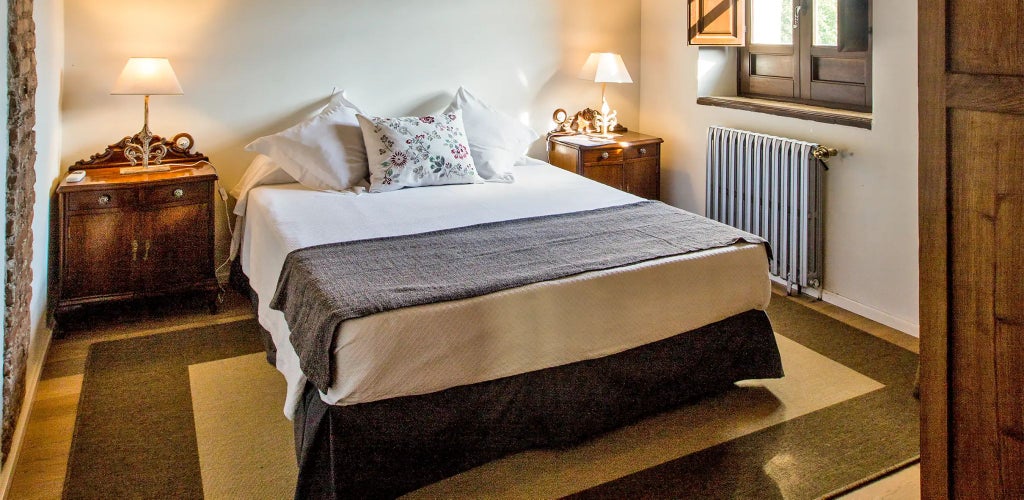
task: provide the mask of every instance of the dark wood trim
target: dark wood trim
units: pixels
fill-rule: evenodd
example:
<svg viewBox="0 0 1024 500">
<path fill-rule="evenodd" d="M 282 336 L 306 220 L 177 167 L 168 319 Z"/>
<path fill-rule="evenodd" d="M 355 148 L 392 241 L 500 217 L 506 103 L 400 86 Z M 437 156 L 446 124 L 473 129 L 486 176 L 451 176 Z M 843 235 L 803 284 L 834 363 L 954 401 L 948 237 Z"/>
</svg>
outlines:
<svg viewBox="0 0 1024 500">
<path fill-rule="evenodd" d="M 918 4 L 919 74 L 919 192 L 921 407 L 921 498 L 944 500 L 950 496 L 949 451 L 949 406 L 948 338 L 949 316 L 948 209 L 948 173 L 946 135 L 946 2 L 939 0 L 920 0 Z"/>
<path fill-rule="evenodd" d="M 872 129 L 872 118 L 868 116 L 858 116 L 824 108 L 809 108 L 803 105 L 796 105 L 779 101 L 758 101 L 748 98 L 739 99 L 730 97 L 709 96 L 697 97 L 697 104 L 743 110 L 820 122 L 866 129 Z"/>
<path fill-rule="evenodd" d="M 856 44 L 860 51 L 840 51 L 838 47 L 813 46 L 814 8 L 803 9 L 798 16 L 797 9 L 799 2 L 794 2 L 793 19 L 798 21 L 798 26 L 792 30 L 793 43 L 789 45 L 760 45 L 751 43 L 751 34 L 748 29 L 745 37 L 746 45 L 739 48 L 737 75 L 738 95 L 745 97 L 775 99 L 821 107 L 870 112 L 872 107 L 872 86 L 870 18 L 871 0 L 848 0 L 855 3 L 862 19 L 854 24 L 863 25 L 860 29 L 867 31 Z M 863 81 L 837 81 L 816 79 L 819 58 L 859 61 L 863 66 Z M 768 54 L 779 57 L 792 56 L 792 69 L 786 77 L 791 85 L 784 86 L 777 80 L 773 85 L 761 79 L 769 75 L 755 75 L 757 69 L 750 63 L 760 54 Z M 747 8 L 747 26 L 751 24 L 752 9 Z M 811 7 L 806 0 L 801 0 L 805 7 Z M 855 29 L 851 24 L 846 30 Z M 777 79 L 783 75 L 773 74 Z"/>
<path fill-rule="evenodd" d="M 102 152 L 94 154 L 88 159 L 82 159 L 68 167 L 68 171 L 102 168 L 129 166 L 136 165 L 125 154 L 125 148 L 133 142 L 137 144 L 142 143 L 136 136 L 126 136 L 118 142 L 110 145 Z M 174 141 L 160 136 L 153 136 L 151 144 L 154 146 L 163 145 L 167 151 L 161 163 L 168 164 L 192 164 L 210 160 L 200 152 L 190 152 L 191 144 L 188 149 L 180 149 Z"/>
<path fill-rule="evenodd" d="M 957 74 L 948 74 L 945 80 L 946 106 L 952 108 L 1015 114 L 1024 114 L 1024 80 L 1023 76 L 1008 76 Z"/>
</svg>

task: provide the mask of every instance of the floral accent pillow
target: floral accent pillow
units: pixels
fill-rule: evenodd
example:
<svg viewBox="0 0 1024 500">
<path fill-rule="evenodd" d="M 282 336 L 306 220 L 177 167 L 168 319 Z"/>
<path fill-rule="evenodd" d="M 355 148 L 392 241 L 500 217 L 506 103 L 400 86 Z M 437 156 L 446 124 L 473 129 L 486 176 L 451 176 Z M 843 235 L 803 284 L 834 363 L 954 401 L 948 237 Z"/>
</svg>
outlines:
<svg viewBox="0 0 1024 500">
<path fill-rule="evenodd" d="M 386 192 L 408 187 L 453 184 L 480 183 L 484 181 L 478 175 L 471 156 L 460 109 L 439 114 L 420 117 L 406 117 L 390 118 L 357 116 L 367 149 L 370 175 L 370 192 Z"/>
</svg>

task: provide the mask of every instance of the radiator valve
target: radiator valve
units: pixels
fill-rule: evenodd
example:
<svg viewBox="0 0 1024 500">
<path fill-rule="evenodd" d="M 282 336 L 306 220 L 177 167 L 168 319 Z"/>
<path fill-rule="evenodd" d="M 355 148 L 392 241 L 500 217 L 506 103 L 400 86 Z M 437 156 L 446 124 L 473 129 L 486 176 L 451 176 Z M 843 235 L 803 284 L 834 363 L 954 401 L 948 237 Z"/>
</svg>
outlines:
<svg viewBox="0 0 1024 500">
<path fill-rule="evenodd" d="M 816 159 L 824 161 L 831 157 L 838 155 L 838 150 L 834 148 L 828 148 L 828 147 L 819 145 L 812 150 L 812 156 Z"/>
</svg>

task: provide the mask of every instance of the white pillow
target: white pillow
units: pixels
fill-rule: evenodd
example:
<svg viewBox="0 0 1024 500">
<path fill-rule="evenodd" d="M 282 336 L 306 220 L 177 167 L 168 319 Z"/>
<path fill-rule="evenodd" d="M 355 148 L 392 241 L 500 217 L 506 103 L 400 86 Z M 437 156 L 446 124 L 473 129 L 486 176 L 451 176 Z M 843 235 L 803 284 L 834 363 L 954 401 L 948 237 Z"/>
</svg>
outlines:
<svg viewBox="0 0 1024 500">
<path fill-rule="evenodd" d="M 259 138 L 247 145 L 244 149 L 268 156 L 298 182 L 312 189 L 341 191 L 357 185 L 364 185 L 368 172 L 366 149 L 356 116 L 359 110 L 343 96 L 343 92 L 337 92 L 326 107 L 316 115 L 279 133 Z"/>
<path fill-rule="evenodd" d="M 453 100 L 445 111 L 462 110 L 465 127 L 473 160 L 479 174 L 484 179 L 491 182 L 514 182 L 512 165 L 526 153 L 529 147 L 539 136 L 534 130 L 508 115 L 489 106 L 474 96 L 464 87 L 460 87 Z"/>
<path fill-rule="evenodd" d="M 297 182 L 294 178 L 278 166 L 272 159 L 265 155 L 260 154 L 255 157 L 238 182 L 229 193 L 237 200 L 233 213 L 239 216 L 244 216 L 247 203 L 247 196 L 250 190 L 261 185 L 283 184 Z"/>
<path fill-rule="evenodd" d="M 384 192 L 410 187 L 484 182 L 478 175 L 471 156 L 460 110 L 419 117 L 406 117 L 390 118 L 357 116 L 367 148 L 370 176 L 370 192 Z"/>
</svg>

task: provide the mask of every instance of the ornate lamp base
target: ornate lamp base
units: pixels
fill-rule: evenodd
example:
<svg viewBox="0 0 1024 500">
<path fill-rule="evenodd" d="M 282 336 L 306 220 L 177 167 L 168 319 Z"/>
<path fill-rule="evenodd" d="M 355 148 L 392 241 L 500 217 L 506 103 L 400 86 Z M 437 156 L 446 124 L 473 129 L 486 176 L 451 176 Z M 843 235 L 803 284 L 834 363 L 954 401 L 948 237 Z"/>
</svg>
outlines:
<svg viewBox="0 0 1024 500">
<path fill-rule="evenodd" d="M 168 146 L 158 139 L 154 144 L 154 137 L 148 126 L 149 104 L 149 95 L 146 95 L 144 101 L 144 126 L 124 147 L 124 155 L 131 163 L 132 167 L 124 167 L 119 170 L 120 174 L 130 174 L 150 172 L 165 172 L 170 170 L 168 166 L 159 165 L 168 152 Z M 141 160 L 142 166 L 134 166 Z M 151 161 L 157 164 L 151 166 Z"/>
</svg>

